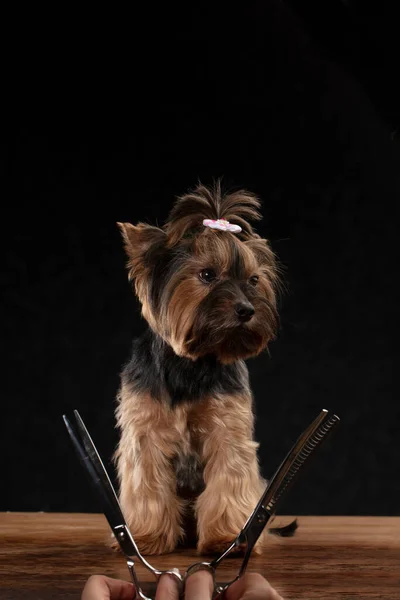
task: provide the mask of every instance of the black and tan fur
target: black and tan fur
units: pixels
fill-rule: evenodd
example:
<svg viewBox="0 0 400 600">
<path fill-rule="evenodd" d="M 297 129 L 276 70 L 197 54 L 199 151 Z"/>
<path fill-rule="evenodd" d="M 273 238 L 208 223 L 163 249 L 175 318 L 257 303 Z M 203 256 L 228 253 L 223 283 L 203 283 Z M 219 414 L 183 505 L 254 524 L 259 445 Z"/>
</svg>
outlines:
<svg viewBox="0 0 400 600">
<path fill-rule="evenodd" d="M 129 276 L 133 283 L 149 328 L 133 345 L 132 357 L 123 371 L 117 414 L 121 437 L 116 455 L 120 485 L 120 499 L 127 522 L 141 551 L 150 554 L 171 552 L 185 534 L 183 527 L 185 513 L 193 505 L 197 523 L 199 553 L 210 553 L 220 550 L 237 535 L 255 505 L 264 485 L 259 474 L 256 442 L 253 437 L 254 422 L 251 393 L 244 359 L 259 354 L 274 336 L 277 324 L 275 295 L 277 276 L 275 258 L 267 242 L 253 231 L 250 221 L 260 219 L 258 198 L 244 191 L 223 195 L 218 182 L 212 190 L 202 185 L 178 199 L 164 227 L 158 228 L 141 223 L 136 226 L 126 223 L 120 224 L 128 259 Z M 243 228 L 239 234 L 205 228 L 201 222 L 206 219 L 227 219 Z M 261 551 L 261 539 L 256 550 Z"/>
</svg>

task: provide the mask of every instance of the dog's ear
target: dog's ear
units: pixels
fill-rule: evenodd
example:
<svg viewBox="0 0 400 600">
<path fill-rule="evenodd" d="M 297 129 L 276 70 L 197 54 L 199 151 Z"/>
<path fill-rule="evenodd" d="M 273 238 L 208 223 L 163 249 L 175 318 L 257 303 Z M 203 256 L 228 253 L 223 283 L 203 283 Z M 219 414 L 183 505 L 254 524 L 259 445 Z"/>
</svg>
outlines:
<svg viewBox="0 0 400 600">
<path fill-rule="evenodd" d="M 154 250 L 157 250 L 164 246 L 166 241 L 166 234 L 162 229 L 142 223 L 135 226 L 129 223 L 116 223 L 121 231 L 124 243 L 125 250 L 128 256 L 128 265 L 130 273 L 130 278 L 136 278 L 142 270 L 149 266 L 149 260 Z"/>
<path fill-rule="evenodd" d="M 136 259 L 139 255 L 143 256 L 153 245 L 157 245 L 165 241 L 166 235 L 162 229 L 142 223 L 140 223 L 136 226 L 129 223 L 122 223 L 118 222 L 117 224 L 121 231 L 126 252 L 129 258 L 133 258 Z"/>
</svg>

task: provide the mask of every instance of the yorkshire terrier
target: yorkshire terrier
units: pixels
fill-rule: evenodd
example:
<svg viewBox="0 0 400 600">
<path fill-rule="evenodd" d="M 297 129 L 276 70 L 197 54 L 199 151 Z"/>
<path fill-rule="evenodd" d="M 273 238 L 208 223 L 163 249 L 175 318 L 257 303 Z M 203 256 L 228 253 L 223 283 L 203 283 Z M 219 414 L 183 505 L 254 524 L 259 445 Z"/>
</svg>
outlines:
<svg viewBox="0 0 400 600">
<path fill-rule="evenodd" d="M 140 224 L 119 223 L 128 257 L 129 275 L 142 307 L 142 314 L 149 326 L 145 333 L 133 343 L 132 357 L 123 369 L 116 416 L 121 435 L 116 455 L 122 511 L 139 548 L 144 554 L 159 554 L 173 551 L 184 536 L 184 516 L 191 506 L 197 523 L 197 549 L 200 554 L 220 552 L 235 538 L 254 508 L 265 486 L 259 470 L 254 429 L 253 402 L 245 359 L 259 354 L 274 336 L 277 325 L 276 297 L 277 269 L 274 255 L 267 241 L 255 233 L 249 222 L 260 219 L 260 201 L 252 194 L 244 190 L 224 195 L 219 182 L 211 189 L 199 184 L 196 189 L 178 198 L 163 228 Z M 260 553 L 264 542 L 261 537 L 255 551 Z"/>
</svg>

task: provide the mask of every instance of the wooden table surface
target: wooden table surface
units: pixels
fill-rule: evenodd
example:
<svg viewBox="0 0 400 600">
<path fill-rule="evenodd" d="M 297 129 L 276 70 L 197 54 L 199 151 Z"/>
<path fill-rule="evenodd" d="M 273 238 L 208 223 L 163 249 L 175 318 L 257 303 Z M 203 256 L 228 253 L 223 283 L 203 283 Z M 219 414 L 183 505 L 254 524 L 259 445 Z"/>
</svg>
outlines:
<svg viewBox="0 0 400 600">
<path fill-rule="evenodd" d="M 262 557 L 252 557 L 248 570 L 262 572 L 286 599 L 301 599 L 338 600 L 358 598 L 373 599 L 383 598 L 400 600 L 400 517 L 300 517 L 298 530 L 293 538 L 269 537 L 269 547 Z M 85 581 L 92 574 L 105 574 L 112 577 L 130 580 L 123 557 L 113 552 L 107 545 L 109 527 L 103 515 L 38 513 L 0 513 L 0 598 L 16 600 L 25 599 L 34 600 L 56 598 L 79 599 Z M 198 559 L 194 549 L 185 549 L 169 555 L 151 557 L 150 562 L 161 569 L 177 567 L 184 571 L 187 566 Z M 219 581 L 228 580 L 236 571 L 241 559 L 231 558 L 220 567 Z M 154 589 L 152 575 L 139 565 L 137 570 L 145 591 L 151 593 Z M 275 524 L 289 523 L 289 517 L 277 517 Z"/>
</svg>

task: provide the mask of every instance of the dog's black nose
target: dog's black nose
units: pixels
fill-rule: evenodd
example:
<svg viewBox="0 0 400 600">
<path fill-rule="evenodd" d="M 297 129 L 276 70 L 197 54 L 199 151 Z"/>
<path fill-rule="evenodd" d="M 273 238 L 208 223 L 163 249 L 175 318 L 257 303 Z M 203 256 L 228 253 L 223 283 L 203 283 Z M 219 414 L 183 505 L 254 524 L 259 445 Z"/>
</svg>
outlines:
<svg viewBox="0 0 400 600">
<path fill-rule="evenodd" d="M 254 314 L 255 310 L 252 304 L 248 302 L 241 302 L 236 304 L 235 309 L 237 315 L 239 319 L 239 320 L 245 322 L 250 320 Z"/>
</svg>

